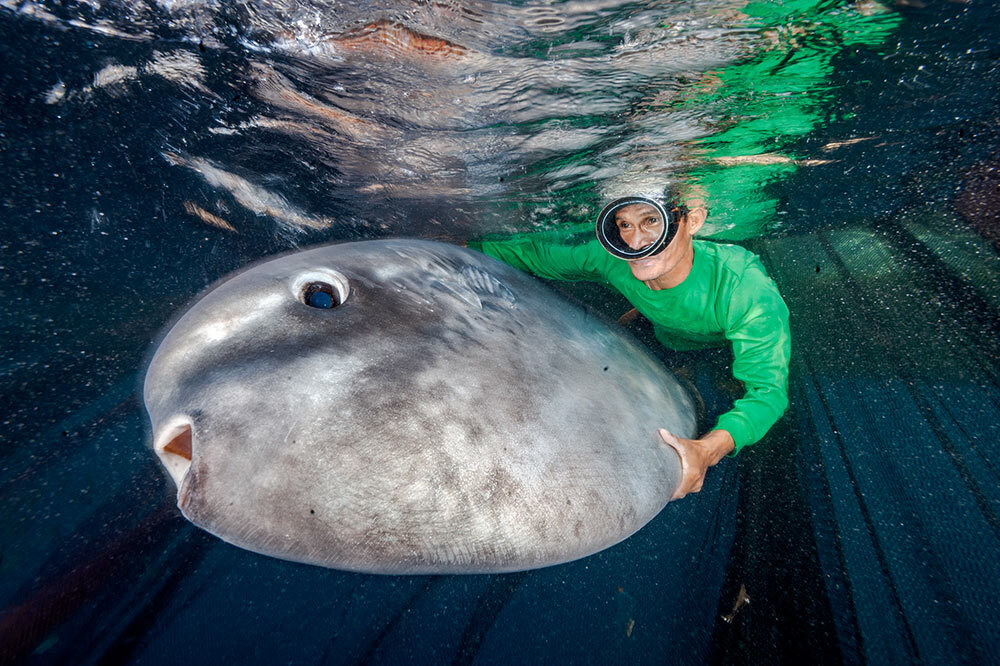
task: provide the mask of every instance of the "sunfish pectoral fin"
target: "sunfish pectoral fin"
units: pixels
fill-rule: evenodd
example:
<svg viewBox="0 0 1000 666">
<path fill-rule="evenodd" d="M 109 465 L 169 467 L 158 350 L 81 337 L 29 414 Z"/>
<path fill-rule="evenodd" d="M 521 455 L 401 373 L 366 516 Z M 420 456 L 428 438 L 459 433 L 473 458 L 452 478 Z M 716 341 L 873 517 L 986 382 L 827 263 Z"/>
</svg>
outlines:
<svg viewBox="0 0 1000 666">
<path fill-rule="evenodd" d="M 179 488 L 190 467 L 193 453 L 193 431 L 191 421 L 185 417 L 178 417 L 170 421 L 161 429 L 154 441 L 154 448 L 159 459 Z"/>
<path fill-rule="evenodd" d="M 449 295 L 463 302 L 475 310 L 484 309 L 487 305 L 502 309 L 510 309 L 516 305 L 517 299 L 506 285 L 487 271 L 479 267 L 471 265 L 466 265 L 450 274 L 439 274 L 429 285 L 443 294 Z"/>
</svg>

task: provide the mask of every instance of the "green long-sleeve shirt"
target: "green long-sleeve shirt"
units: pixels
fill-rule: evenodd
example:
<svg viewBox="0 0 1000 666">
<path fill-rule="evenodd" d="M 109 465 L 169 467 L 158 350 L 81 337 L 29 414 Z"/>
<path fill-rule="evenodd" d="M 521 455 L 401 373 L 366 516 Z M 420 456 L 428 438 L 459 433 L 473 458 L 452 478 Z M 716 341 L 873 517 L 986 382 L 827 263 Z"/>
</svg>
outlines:
<svg viewBox="0 0 1000 666">
<path fill-rule="evenodd" d="M 653 323 L 657 338 L 670 349 L 684 350 L 724 345 L 729 340 L 734 351 L 733 376 L 744 384 L 747 393 L 719 418 L 715 428 L 727 431 L 733 438 L 736 451 L 759 440 L 784 412 L 788 404 L 788 375 L 790 344 L 787 307 L 755 254 L 736 246 L 695 240 L 692 271 L 681 284 L 669 289 L 653 290 L 634 277 L 626 262 L 607 253 L 596 240 L 576 246 L 544 242 L 523 236 L 507 240 L 474 242 L 470 246 L 515 267 L 541 277 L 568 281 L 587 280 L 608 285 L 623 294 L 637 310 Z"/>
</svg>

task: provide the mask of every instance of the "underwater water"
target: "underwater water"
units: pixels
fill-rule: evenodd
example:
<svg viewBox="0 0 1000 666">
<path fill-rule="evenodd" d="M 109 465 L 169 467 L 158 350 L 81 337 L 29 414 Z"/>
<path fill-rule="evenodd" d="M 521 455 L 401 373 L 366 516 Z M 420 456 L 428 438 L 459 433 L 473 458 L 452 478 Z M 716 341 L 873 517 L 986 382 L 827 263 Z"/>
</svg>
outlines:
<svg viewBox="0 0 1000 666">
<path fill-rule="evenodd" d="M 1000 650 L 1000 334 L 1000 6 L 979 0 L 720 2 L 262 2 L 0 2 L 0 173 L 4 178 L 0 232 L 0 362 L 3 370 L 0 463 L 0 663 L 375 663 L 710 662 L 985 663 Z M 139 390 L 152 343 L 180 309 L 214 280 L 265 256 L 327 242 L 403 236 L 460 242 L 490 234 L 536 231 L 574 238 L 591 233 L 592 218 L 608 198 L 681 182 L 702 187 L 711 209 L 702 237 L 741 244 L 759 254 L 790 306 L 793 341 L 791 407 L 763 441 L 712 469 L 702 492 L 672 504 L 637 534 L 611 549 L 569 564 L 517 574 L 462 576 L 368 576 L 284 562 L 234 548 L 186 523 L 175 506 L 175 488 L 154 457 Z M 691 365 L 709 413 L 727 408 L 710 377 L 726 373 L 725 353 L 680 359 L 663 353 L 666 364 Z M 620 298 L 583 284 L 564 291 L 613 317 L 629 307 Z"/>
</svg>

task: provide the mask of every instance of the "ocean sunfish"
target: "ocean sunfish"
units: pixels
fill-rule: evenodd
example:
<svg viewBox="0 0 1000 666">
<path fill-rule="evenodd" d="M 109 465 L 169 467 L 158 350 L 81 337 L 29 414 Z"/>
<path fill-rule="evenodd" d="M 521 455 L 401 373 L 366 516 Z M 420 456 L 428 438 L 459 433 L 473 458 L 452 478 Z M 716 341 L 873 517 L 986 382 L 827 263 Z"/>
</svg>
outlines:
<svg viewBox="0 0 1000 666">
<path fill-rule="evenodd" d="M 661 426 L 684 438 L 694 435 L 695 411 L 691 397 L 654 357 L 616 327 L 572 304 L 532 277 L 480 253 L 449 244 L 414 240 L 383 240 L 330 245 L 271 259 L 231 276 L 208 291 L 169 330 L 155 351 L 144 381 L 144 401 L 151 419 L 154 451 L 177 485 L 178 508 L 191 522 L 237 546 L 271 556 L 345 570 L 386 574 L 506 572 L 546 566 L 590 555 L 631 535 L 662 510 L 680 481 L 679 457 L 656 434 Z"/>
</svg>

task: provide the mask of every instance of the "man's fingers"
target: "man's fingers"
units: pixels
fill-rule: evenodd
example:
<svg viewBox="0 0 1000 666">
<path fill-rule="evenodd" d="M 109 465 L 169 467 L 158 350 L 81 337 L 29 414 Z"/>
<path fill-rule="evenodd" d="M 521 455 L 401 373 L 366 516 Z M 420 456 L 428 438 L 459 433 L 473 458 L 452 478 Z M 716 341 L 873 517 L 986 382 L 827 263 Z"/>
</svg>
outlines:
<svg viewBox="0 0 1000 666">
<path fill-rule="evenodd" d="M 658 433 L 663 441 L 668 444 L 672 445 L 676 450 L 680 445 L 678 439 L 671 433 L 665 429 L 662 428 L 658 429 Z"/>
<path fill-rule="evenodd" d="M 686 472 L 688 466 L 686 458 L 686 450 L 679 440 L 673 434 L 662 428 L 657 431 L 663 441 L 663 442 L 673 448 L 677 454 L 679 456 L 682 468 L 682 474 Z"/>
<path fill-rule="evenodd" d="M 686 451 L 684 447 L 676 437 L 668 431 L 662 428 L 657 431 L 663 441 L 663 442 L 675 450 L 680 459 L 682 470 L 682 474 L 686 473 L 687 468 Z"/>
<path fill-rule="evenodd" d="M 665 429 L 660 428 L 658 432 L 663 442 L 675 450 L 680 460 L 681 466 L 681 481 L 671 498 L 672 501 L 684 497 L 687 493 L 686 484 L 687 486 L 687 477 L 689 470 L 689 466 L 687 462 L 685 449 L 676 436 Z"/>
</svg>

